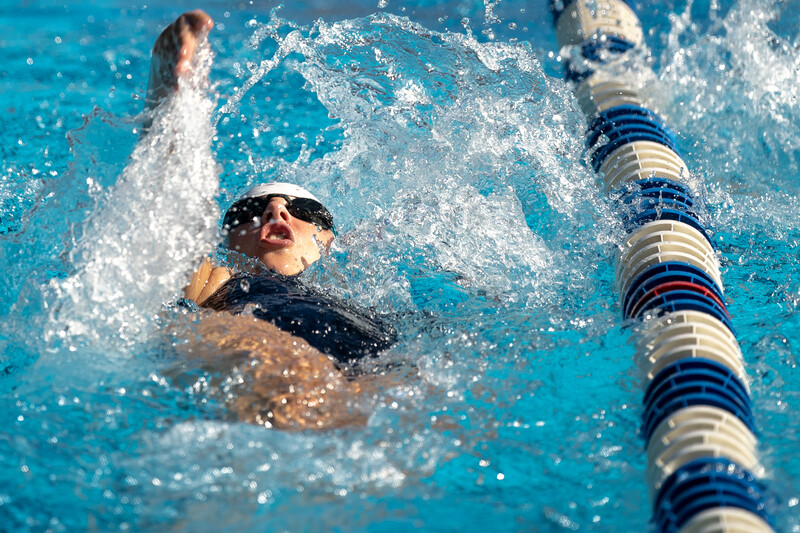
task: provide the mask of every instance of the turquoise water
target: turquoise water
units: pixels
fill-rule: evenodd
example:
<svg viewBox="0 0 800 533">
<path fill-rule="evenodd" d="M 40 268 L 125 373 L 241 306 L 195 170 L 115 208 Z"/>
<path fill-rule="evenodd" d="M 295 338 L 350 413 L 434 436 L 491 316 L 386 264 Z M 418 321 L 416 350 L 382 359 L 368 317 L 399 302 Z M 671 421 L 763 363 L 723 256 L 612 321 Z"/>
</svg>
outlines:
<svg viewBox="0 0 800 533">
<path fill-rule="evenodd" d="M 272 11 L 274 3 L 199 2 L 218 22 L 211 39 L 213 90 L 210 97 L 190 91 L 167 112 L 183 133 L 156 122 L 162 144 L 136 146 L 151 44 L 163 26 L 180 13 L 172 4 L 18 2 L 1 5 L 2 167 L 0 174 L 0 259 L 5 280 L 0 291 L 0 530 L 7 531 L 179 531 L 436 530 L 641 532 L 649 529 L 643 443 L 638 433 L 643 374 L 632 358 L 631 325 L 620 322 L 612 258 L 624 233 L 583 159 L 583 119 L 563 82 L 545 2 L 375 2 L 307 2 Z M 800 531 L 800 462 L 796 458 L 800 380 L 795 355 L 800 339 L 800 218 L 797 214 L 800 107 L 796 80 L 800 62 L 800 6 L 788 1 L 752 0 L 735 2 L 638 2 L 655 73 L 649 85 L 655 105 L 675 128 L 721 251 L 726 292 L 750 375 L 774 514 L 782 531 Z M 381 387 L 360 408 L 371 413 L 367 426 L 318 432 L 273 431 L 233 422 L 223 404 L 237 395 L 234 369 L 205 370 L 180 357 L 175 326 L 188 320 L 169 306 L 201 254 L 213 251 L 219 211 L 248 185 L 280 176 L 306 185 L 327 200 L 341 233 L 332 255 L 303 275 L 309 282 L 396 316 L 400 342 L 384 358 L 412 369 L 402 380 Z"/>
</svg>

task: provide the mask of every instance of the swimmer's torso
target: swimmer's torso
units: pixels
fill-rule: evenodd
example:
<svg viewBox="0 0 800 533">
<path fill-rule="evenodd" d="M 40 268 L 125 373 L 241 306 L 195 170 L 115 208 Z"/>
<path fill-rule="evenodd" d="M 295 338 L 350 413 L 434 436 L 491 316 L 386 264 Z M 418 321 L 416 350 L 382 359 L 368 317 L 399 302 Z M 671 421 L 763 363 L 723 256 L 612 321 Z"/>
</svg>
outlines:
<svg viewBox="0 0 800 533">
<path fill-rule="evenodd" d="M 394 341 L 393 330 L 374 313 L 309 289 L 293 278 L 282 276 L 251 276 L 239 275 L 230 279 L 202 305 L 218 311 L 227 311 L 236 314 L 252 310 L 254 317 L 271 322 L 280 329 L 305 340 L 313 347 L 343 363 L 347 363 L 366 356 L 373 356 L 390 346 Z"/>
</svg>

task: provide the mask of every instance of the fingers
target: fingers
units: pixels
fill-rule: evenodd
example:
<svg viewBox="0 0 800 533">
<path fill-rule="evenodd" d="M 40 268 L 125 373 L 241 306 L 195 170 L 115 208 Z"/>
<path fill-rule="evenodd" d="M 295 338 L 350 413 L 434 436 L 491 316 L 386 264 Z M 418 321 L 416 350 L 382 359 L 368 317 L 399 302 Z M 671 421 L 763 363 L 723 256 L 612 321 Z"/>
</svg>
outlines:
<svg viewBox="0 0 800 533">
<path fill-rule="evenodd" d="M 197 302 L 200 306 L 223 285 L 230 278 L 232 274 L 231 270 L 226 267 L 215 267 L 210 273 L 204 288 L 198 296 Z"/>
<path fill-rule="evenodd" d="M 195 34 L 199 34 L 202 32 L 206 32 L 206 33 L 212 29 L 214 24 L 213 20 L 205 11 L 198 9 L 183 14 L 180 18 L 184 20 L 192 29 Z"/>
<path fill-rule="evenodd" d="M 226 267 L 213 267 L 210 259 L 206 258 L 194 273 L 190 282 L 184 289 L 184 294 L 185 298 L 193 300 L 200 306 L 220 287 L 231 277 L 232 271 Z"/>
<path fill-rule="evenodd" d="M 201 10 L 196 10 L 185 13 L 164 29 L 157 39 L 153 47 L 150 73 L 147 92 L 148 107 L 153 107 L 177 87 L 177 79 L 191 72 L 193 59 L 199 42 L 206 37 L 209 31 L 213 28 L 214 22 L 208 14 Z"/>
<path fill-rule="evenodd" d="M 179 17 L 173 25 L 173 34 L 177 44 L 178 51 L 176 64 L 174 70 L 174 74 L 176 78 L 185 74 L 191 70 L 191 63 L 199 41 L 206 37 L 208 33 L 213 27 L 214 23 L 210 16 L 201 10 L 197 10 L 185 13 Z"/>
<path fill-rule="evenodd" d="M 206 258 L 201 264 L 199 268 L 195 271 L 189 284 L 184 289 L 184 295 L 186 299 L 194 300 L 196 302 L 202 291 L 205 287 L 212 270 L 212 264 L 210 259 Z"/>
</svg>

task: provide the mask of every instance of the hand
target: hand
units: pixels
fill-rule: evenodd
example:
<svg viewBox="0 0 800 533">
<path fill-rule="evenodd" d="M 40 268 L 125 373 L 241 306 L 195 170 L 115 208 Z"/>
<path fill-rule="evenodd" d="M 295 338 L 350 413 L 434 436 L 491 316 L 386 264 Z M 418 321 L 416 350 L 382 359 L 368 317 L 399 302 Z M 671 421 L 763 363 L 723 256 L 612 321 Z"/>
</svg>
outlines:
<svg viewBox="0 0 800 533">
<path fill-rule="evenodd" d="M 221 286 L 232 276 L 232 271 L 226 267 L 213 267 L 210 259 L 206 258 L 194 274 L 190 282 L 184 289 L 185 298 L 193 300 L 200 306 Z"/>
<path fill-rule="evenodd" d="M 147 92 L 147 107 L 154 107 L 173 90 L 177 89 L 177 79 L 191 72 L 192 64 L 198 44 L 205 38 L 214 25 L 213 21 L 209 15 L 201 10 L 195 10 L 183 14 L 165 29 L 157 39 L 153 47 L 150 74 Z"/>
</svg>

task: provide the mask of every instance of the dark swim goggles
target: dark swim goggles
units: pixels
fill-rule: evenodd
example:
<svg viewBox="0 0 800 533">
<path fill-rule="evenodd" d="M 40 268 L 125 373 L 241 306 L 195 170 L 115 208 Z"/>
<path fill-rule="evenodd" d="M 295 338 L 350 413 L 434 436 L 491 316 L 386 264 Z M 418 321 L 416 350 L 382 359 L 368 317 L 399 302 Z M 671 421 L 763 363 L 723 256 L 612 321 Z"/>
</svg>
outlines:
<svg viewBox="0 0 800 533">
<path fill-rule="evenodd" d="M 333 218 L 329 211 L 318 201 L 308 198 L 301 198 L 280 194 L 270 194 L 265 196 L 245 198 L 234 203 L 226 212 L 223 222 L 223 229 L 231 229 L 251 221 L 256 218 L 260 219 L 269 202 L 276 197 L 283 198 L 286 202 L 285 207 L 291 216 L 319 227 L 323 230 L 334 230 Z"/>
</svg>

